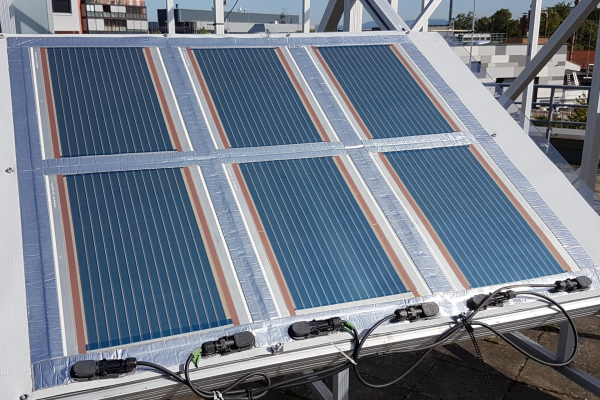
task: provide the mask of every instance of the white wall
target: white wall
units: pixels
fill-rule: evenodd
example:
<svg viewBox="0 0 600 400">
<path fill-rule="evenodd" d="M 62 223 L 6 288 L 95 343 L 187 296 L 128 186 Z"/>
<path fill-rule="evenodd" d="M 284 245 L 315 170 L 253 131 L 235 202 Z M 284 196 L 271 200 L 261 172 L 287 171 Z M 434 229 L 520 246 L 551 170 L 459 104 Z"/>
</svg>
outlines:
<svg viewBox="0 0 600 400">
<path fill-rule="evenodd" d="M 46 0 L 12 0 L 12 11 L 15 23 L 15 30 L 17 34 L 47 34 L 53 32 L 53 27 L 50 2 Z"/>
<path fill-rule="evenodd" d="M 79 0 L 71 0 L 71 14 L 59 13 L 53 13 L 54 24 L 54 28 L 55 32 L 67 31 L 68 32 L 80 32 L 80 17 Z"/>
</svg>

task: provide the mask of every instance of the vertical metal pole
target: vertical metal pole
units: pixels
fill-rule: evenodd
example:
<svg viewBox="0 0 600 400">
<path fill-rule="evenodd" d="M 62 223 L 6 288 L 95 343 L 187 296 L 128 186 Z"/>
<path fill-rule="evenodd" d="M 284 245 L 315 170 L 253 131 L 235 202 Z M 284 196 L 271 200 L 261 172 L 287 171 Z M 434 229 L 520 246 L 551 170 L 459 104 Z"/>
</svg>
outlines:
<svg viewBox="0 0 600 400">
<path fill-rule="evenodd" d="M 473 59 L 472 54 L 474 37 L 475 25 L 476 5 L 476 0 L 473 0 L 472 24 L 471 37 L 471 41 L 469 55 L 469 67 L 472 71 L 473 70 L 472 65 Z"/>
<path fill-rule="evenodd" d="M 389 2 L 394 11 L 398 12 L 398 0 L 389 0 Z"/>
<path fill-rule="evenodd" d="M 16 27 L 14 15 L 13 4 L 13 0 L 0 0 L 0 25 L 3 33 L 16 34 Z"/>
<path fill-rule="evenodd" d="M 551 91 L 549 105 L 549 111 L 548 122 L 546 132 L 546 137 L 549 142 L 550 140 L 552 125 L 552 121 L 554 108 L 554 104 L 555 88 L 553 87 L 552 86 Z"/>
<path fill-rule="evenodd" d="M 302 21 L 303 25 L 303 33 L 309 33 L 310 31 L 310 0 L 303 0 L 303 17 Z"/>
<path fill-rule="evenodd" d="M 362 32 L 362 21 L 363 7 L 362 3 L 358 0 L 344 0 L 344 21 L 343 28 L 344 32 Z"/>
<path fill-rule="evenodd" d="M 526 65 L 530 63 L 537 53 L 538 47 L 540 22 L 541 18 L 541 14 L 542 0 L 532 0 L 530 9 L 529 30 L 527 50 L 526 61 Z M 529 123 L 529 119 L 531 115 L 533 93 L 535 78 L 533 79 L 525 89 L 522 96 L 521 109 L 522 114 L 521 119 L 521 126 L 527 134 L 528 133 Z"/>
<path fill-rule="evenodd" d="M 173 35 L 175 34 L 175 30 L 174 9 L 174 0 L 166 0 L 167 16 L 167 31 L 169 35 Z"/>
<path fill-rule="evenodd" d="M 422 3 L 421 12 L 423 12 L 427 6 L 432 0 L 422 0 Z M 428 30 L 428 25 L 429 21 L 428 18 L 426 22 L 425 22 L 421 31 L 423 32 L 427 32 Z"/>
<path fill-rule="evenodd" d="M 588 100 L 588 112 L 581 166 L 579 170 L 580 179 L 592 190 L 585 200 L 592 201 L 596 182 L 596 178 L 600 153 L 600 104 L 599 100 L 600 94 L 600 67 L 600 31 L 599 29 L 594 62 L 594 68 L 592 76 L 592 82 Z"/>
<path fill-rule="evenodd" d="M 215 11 L 214 20 L 214 28 L 215 34 L 225 34 L 224 27 L 224 9 L 223 0 L 214 0 L 214 13 Z"/>
<path fill-rule="evenodd" d="M 450 0 L 449 5 L 449 12 L 448 23 L 449 27 L 450 27 L 453 17 L 453 8 L 454 0 Z"/>
<path fill-rule="evenodd" d="M 333 376 L 333 400 L 348 400 L 349 396 L 349 369 L 346 369 L 341 372 Z"/>
</svg>

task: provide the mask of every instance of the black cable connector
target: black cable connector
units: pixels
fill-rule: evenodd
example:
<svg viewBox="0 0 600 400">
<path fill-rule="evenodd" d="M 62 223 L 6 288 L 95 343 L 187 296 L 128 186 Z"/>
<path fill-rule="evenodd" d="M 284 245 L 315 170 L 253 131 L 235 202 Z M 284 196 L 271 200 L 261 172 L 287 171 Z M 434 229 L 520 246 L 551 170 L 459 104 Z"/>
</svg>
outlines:
<svg viewBox="0 0 600 400">
<path fill-rule="evenodd" d="M 220 338 L 216 341 L 206 342 L 202 344 L 202 355 L 205 356 L 218 353 L 221 354 L 226 354 L 248 350 L 254 347 L 255 343 L 255 337 L 250 331 L 244 331 L 233 335 Z"/>
<path fill-rule="evenodd" d="M 394 314 L 395 318 L 398 322 L 407 320 L 411 322 L 420 319 L 427 319 L 435 317 L 439 312 L 439 307 L 436 303 L 430 302 L 415 305 L 407 308 L 395 310 Z"/>
<path fill-rule="evenodd" d="M 100 361 L 88 360 L 78 361 L 72 366 L 70 371 L 72 379 L 76 381 L 87 381 L 99 379 L 116 378 L 122 374 L 130 372 L 136 369 L 137 365 L 136 358 L 128 358 L 124 359 L 108 360 L 104 359 Z"/>
<path fill-rule="evenodd" d="M 335 317 L 324 320 L 300 321 L 295 323 L 290 326 L 288 330 L 288 333 L 291 338 L 295 340 L 302 340 L 328 334 L 328 333 L 339 329 L 347 322 L 338 317 Z"/>
<path fill-rule="evenodd" d="M 588 290 L 592 284 L 592 280 L 587 276 L 581 276 L 577 277 L 560 281 L 556 281 L 554 285 L 555 285 L 554 290 L 561 292 L 565 291 L 568 292 Z"/>
<path fill-rule="evenodd" d="M 478 294 L 467 300 L 466 304 L 469 309 L 473 311 L 478 309 L 480 305 L 490 298 L 490 299 L 487 303 L 482 309 L 486 309 L 489 307 L 503 306 L 503 304 L 509 300 L 516 298 L 517 292 L 510 290 L 506 291 L 495 294 L 493 296 L 490 294 Z"/>
</svg>

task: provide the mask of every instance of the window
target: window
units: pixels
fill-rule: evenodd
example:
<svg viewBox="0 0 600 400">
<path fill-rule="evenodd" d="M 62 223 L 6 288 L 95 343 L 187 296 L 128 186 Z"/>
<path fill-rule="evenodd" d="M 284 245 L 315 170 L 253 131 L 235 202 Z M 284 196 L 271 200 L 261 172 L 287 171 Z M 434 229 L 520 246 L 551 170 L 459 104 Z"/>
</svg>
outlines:
<svg viewBox="0 0 600 400">
<path fill-rule="evenodd" d="M 52 0 L 52 8 L 54 13 L 72 13 L 71 6 L 71 0 Z"/>
<path fill-rule="evenodd" d="M 122 20 L 105 20 L 105 30 L 108 31 L 117 32 L 122 31 L 126 31 L 126 21 Z"/>
</svg>

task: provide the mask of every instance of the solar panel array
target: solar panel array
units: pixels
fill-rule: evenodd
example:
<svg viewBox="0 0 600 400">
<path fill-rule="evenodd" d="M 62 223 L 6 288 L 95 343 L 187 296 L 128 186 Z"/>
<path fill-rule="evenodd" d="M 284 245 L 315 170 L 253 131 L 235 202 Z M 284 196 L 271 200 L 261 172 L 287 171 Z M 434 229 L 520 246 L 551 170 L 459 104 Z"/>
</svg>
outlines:
<svg viewBox="0 0 600 400">
<path fill-rule="evenodd" d="M 212 238 L 202 234 L 197 215 L 203 210 L 195 210 L 190 197 L 195 195 L 185 178 L 183 169 L 155 169 L 148 170 L 72 175 L 66 176 L 70 214 L 74 231 L 78 267 L 85 314 L 84 322 L 88 350 L 115 346 L 231 324 L 231 319 L 226 314 L 213 270 L 216 266 L 211 266 L 210 255 L 207 248 Z"/>
<path fill-rule="evenodd" d="M 73 318 L 75 340 L 80 353 L 225 326 L 319 310 L 429 294 L 439 291 L 425 275 L 437 271 L 439 280 L 452 280 L 455 291 L 569 271 L 569 265 L 517 194 L 482 155 L 481 145 L 414 150 L 369 148 L 370 139 L 401 139 L 411 136 L 414 143 L 427 142 L 428 135 L 457 132 L 466 128 L 399 44 L 383 45 L 305 47 L 316 73 L 297 61 L 287 48 L 247 47 L 157 49 L 137 47 L 40 47 L 42 88 L 36 100 L 48 122 L 30 143 L 51 143 L 54 158 L 70 158 L 40 165 L 37 171 L 60 163 L 63 175 L 48 174 L 47 195 L 58 207 L 63 221 L 55 221 L 56 247 L 64 248 L 67 256 L 58 260 L 59 273 L 68 275 L 67 318 Z M 442 257 L 425 270 L 416 261 L 430 249 Z M 337 137 L 367 140 L 360 145 L 346 146 L 326 134 L 335 125 Z M 94 166 L 94 173 L 81 173 L 79 165 Z M 410 215 L 389 214 L 386 204 Z M 201 122 L 202 128 L 187 123 L 192 116 Z M 313 93 L 309 85 L 317 85 L 326 95 Z M 428 236 L 416 229 L 417 223 L 425 227 Z M 414 246 L 416 238 L 428 246 Z M 183 152 L 181 142 L 191 144 Z"/>
<path fill-rule="evenodd" d="M 166 151 L 176 151 L 175 146 L 168 130 L 166 121 L 168 112 L 160 102 L 159 96 L 165 96 L 155 88 L 158 77 L 152 77 L 148 61 L 148 53 L 140 48 L 50 48 L 41 50 L 43 55 L 47 52 L 47 61 L 50 75 L 46 95 L 53 95 L 48 104 L 54 104 L 55 114 L 50 116 L 53 139 L 60 152 L 54 156 L 68 157 Z M 46 59 L 42 54 L 42 61 Z"/>
<path fill-rule="evenodd" d="M 399 52 L 393 45 L 380 45 L 378 46 L 339 46 L 319 47 L 314 50 L 324 61 L 324 66 L 332 72 L 331 79 L 341 87 L 342 96 L 348 97 L 350 107 L 356 109 L 358 116 L 364 123 L 367 132 L 367 137 L 376 139 L 452 132 L 456 130 L 442 114 L 442 110 L 435 104 L 426 87 L 420 85 L 407 61 L 403 61 Z"/>
<path fill-rule="evenodd" d="M 210 106 L 216 108 L 215 121 L 227 147 L 250 147 L 319 142 L 323 140 L 318 131 L 316 117 L 311 118 L 304 93 L 300 92 L 292 72 L 280 49 L 266 48 L 236 48 L 234 49 L 194 49 L 193 53 L 201 72 L 200 79 L 204 80 L 208 90 L 207 96 Z"/>
<path fill-rule="evenodd" d="M 363 210 L 364 199 L 356 197 L 347 182 L 348 174 L 339 158 L 324 157 L 239 164 L 242 175 L 267 236 L 265 247 L 272 247 L 277 265 L 281 269 L 285 282 L 283 289 L 291 294 L 294 309 L 299 310 L 397 294 L 407 292 L 398 273 Z"/>
<path fill-rule="evenodd" d="M 450 261 L 457 265 L 471 287 L 486 286 L 560 273 L 564 270 L 542 239 L 543 234 L 539 233 L 518 204 L 511 202 L 512 195 L 494 179 L 493 172 L 487 170 L 476 156 L 476 151 L 468 147 L 446 147 L 424 150 L 390 152 L 383 155 L 389 162 L 415 204 L 423 213 L 425 221 L 431 224 L 435 233 L 450 255 Z"/>
</svg>

